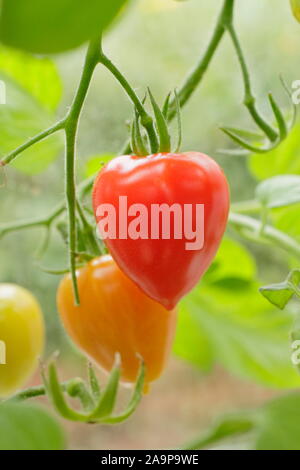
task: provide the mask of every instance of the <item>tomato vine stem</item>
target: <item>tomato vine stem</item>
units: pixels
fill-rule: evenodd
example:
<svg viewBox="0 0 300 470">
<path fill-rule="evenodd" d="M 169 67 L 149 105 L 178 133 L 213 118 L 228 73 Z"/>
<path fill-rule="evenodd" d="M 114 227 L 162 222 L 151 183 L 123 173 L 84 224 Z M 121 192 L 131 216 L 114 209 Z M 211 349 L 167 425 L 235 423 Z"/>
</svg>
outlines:
<svg viewBox="0 0 300 470">
<path fill-rule="evenodd" d="M 63 130 L 65 126 L 66 119 L 64 118 L 45 130 L 31 138 L 26 142 L 15 149 L 4 157 L 0 162 L 0 166 L 6 165 L 10 163 L 20 154 L 30 147 L 39 142 L 45 139 L 58 131 Z"/>
<path fill-rule="evenodd" d="M 260 129 L 264 132 L 271 142 L 275 142 L 277 140 L 278 136 L 277 132 L 272 128 L 260 114 L 256 106 L 256 100 L 252 90 L 250 75 L 243 52 L 235 29 L 233 19 L 226 24 L 226 28 L 231 38 L 233 44 L 236 51 L 237 55 L 241 68 L 244 84 L 245 93 L 244 98 L 244 103 L 250 114 Z"/>
<path fill-rule="evenodd" d="M 34 219 L 29 219 L 17 222 L 8 223 L 6 224 L 0 225 L 0 238 L 11 232 L 18 231 L 31 228 L 45 227 L 49 227 L 66 209 L 65 205 L 65 201 L 61 201 L 54 210 L 50 212 L 47 216 Z M 78 193 L 79 197 L 83 197 L 87 190 L 88 192 L 91 188 L 95 177 L 90 177 L 79 184 L 78 189 Z"/>
<path fill-rule="evenodd" d="M 261 221 L 248 216 L 231 212 L 229 216 L 229 224 L 243 235 L 247 236 L 250 235 L 252 241 L 260 243 L 268 242 L 282 249 L 299 260 L 300 258 L 300 244 L 294 239 L 285 233 L 269 225 L 264 226 L 263 232 L 261 232 Z"/>
<path fill-rule="evenodd" d="M 170 122 L 177 116 L 177 105 L 176 100 L 178 100 L 181 108 L 186 104 L 199 85 L 200 85 L 209 66 L 220 44 L 226 30 L 226 25 L 231 21 L 233 14 L 234 0 L 224 0 L 224 2 L 220 13 L 212 36 L 203 55 L 201 56 L 200 60 L 196 65 L 194 69 L 190 72 L 177 92 L 177 97 L 174 96 L 168 103 L 168 109 L 166 117 L 167 121 Z M 126 154 L 130 153 L 131 149 L 130 143 L 127 141 L 124 145 L 121 153 Z"/>
<path fill-rule="evenodd" d="M 75 302 L 78 306 L 80 302 L 76 274 L 76 250 L 77 246 L 76 221 L 76 189 L 75 170 L 76 148 L 76 139 L 80 116 L 82 109 L 90 84 L 94 71 L 99 61 L 100 51 L 100 41 L 99 38 L 90 42 L 87 52 L 80 82 L 71 107 L 65 121 L 65 144 L 66 148 L 65 169 L 66 178 L 65 182 L 67 210 L 68 214 L 69 258 L 69 266 L 72 278 Z"/>
<path fill-rule="evenodd" d="M 57 218 L 64 212 L 65 208 L 63 203 L 60 203 L 48 216 L 35 219 L 31 219 L 22 221 L 16 223 L 12 223 L 4 224 L 0 226 L 0 238 L 5 235 L 11 232 L 35 227 L 39 227 L 43 226 L 45 227 L 49 227 L 53 221 Z"/>
<path fill-rule="evenodd" d="M 214 31 L 206 49 L 200 60 L 196 66 L 187 77 L 178 91 L 178 97 L 181 108 L 186 104 L 189 99 L 201 82 L 210 64 L 225 33 L 227 24 L 231 22 L 233 14 L 234 0 L 224 0 L 222 8 L 215 27 Z M 176 98 L 174 97 L 170 102 L 168 114 L 168 120 L 171 121 L 176 117 Z"/>
<path fill-rule="evenodd" d="M 101 48 L 99 63 L 101 64 L 109 70 L 121 85 L 122 87 L 129 97 L 134 105 L 141 119 L 141 123 L 147 132 L 152 153 L 156 153 L 158 150 L 158 141 L 154 125 L 153 119 L 147 112 L 142 102 L 137 95 L 125 77 L 120 71 L 113 63 L 104 53 L 102 47 Z"/>
</svg>

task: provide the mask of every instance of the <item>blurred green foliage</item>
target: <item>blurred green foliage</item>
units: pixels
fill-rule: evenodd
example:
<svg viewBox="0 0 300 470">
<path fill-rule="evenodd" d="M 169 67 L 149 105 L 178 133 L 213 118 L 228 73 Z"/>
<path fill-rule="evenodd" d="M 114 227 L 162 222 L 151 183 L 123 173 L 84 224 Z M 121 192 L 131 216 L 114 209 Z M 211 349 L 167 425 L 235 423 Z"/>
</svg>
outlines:
<svg viewBox="0 0 300 470">
<path fill-rule="evenodd" d="M 16 403 L 5 403 L 0 405 L 0 426 L 2 430 L 0 437 L 0 450 L 63 450 L 66 444 L 65 437 L 57 421 L 44 409 L 39 406 Z"/>
<path fill-rule="evenodd" d="M 33 0 L 2 0 L 0 11 L 0 38 L 5 44 L 35 53 L 56 53 L 77 47 L 105 29 L 128 0 L 90 0 L 83 9 L 81 0 L 44 0 L 40 2 Z"/>
<path fill-rule="evenodd" d="M 290 362 L 288 336 L 292 321 L 291 314 L 276 311 L 258 292 L 259 283 L 286 277 L 288 261 L 279 253 L 247 243 L 243 247 L 236 240 L 226 239 L 217 259 L 199 286 L 182 304 L 175 353 L 208 372 L 216 361 L 236 375 L 273 387 L 298 387 L 300 381 Z M 139 0 L 114 30 L 104 40 L 105 49 L 117 64 L 142 97 L 148 84 L 161 102 L 169 91 L 177 87 L 203 51 L 221 1 L 201 2 L 197 0 L 178 2 L 171 0 Z M 297 128 L 287 141 L 271 154 L 245 158 L 220 156 L 218 149 L 233 146 L 218 130 L 219 124 L 249 127 L 248 115 L 242 105 L 243 88 L 239 68 L 230 43 L 226 38 L 217 54 L 201 86 L 183 111 L 184 149 L 206 152 L 221 162 L 229 179 L 233 201 L 253 198 L 257 180 L 280 174 L 299 174 Z M 2 48 L 0 52 L 0 74 L 7 84 L 7 105 L 0 107 L 1 136 L 0 141 L 1 155 L 9 151 L 62 116 L 72 100 L 82 65 L 84 49 L 46 59 Z M 260 107 L 270 117 L 266 95 L 270 88 L 286 104 L 286 97 L 280 83 L 279 74 L 283 74 L 288 83 L 297 79 L 294 66 L 298 56 L 297 35 L 300 29 L 290 14 L 288 2 L 273 0 L 274 6 L 270 19 L 268 2 L 255 1 L 241 0 L 237 4 L 236 22 L 252 73 Z M 62 143 L 58 135 L 29 150 L 15 161 L 14 168 L 5 169 L 5 184 L 1 189 L 0 209 L 2 222 L 44 215 L 63 197 L 64 166 L 62 157 Z M 103 160 L 119 152 L 128 133 L 126 121 L 132 118 L 132 106 L 119 86 L 106 70 L 99 67 L 94 78 L 82 118 L 78 141 L 77 161 L 78 173 L 82 178 L 97 171 Z M 35 260 L 34 253 L 41 240 L 42 229 L 7 235 L 0 243 L 0 275 L 2 281 L 18 283 L 34 291 L 40 300 L 47 318 L 49 350 L 65 347 L 66 343 L 56 315 L 55 292 L 59 279 L 40 271 L 38 264 L 55 269 L 65 268 L 67 255 L 58 234 L 54 233 L 49 249 L 43 260 Z M 275 225 L 300 236 L 300 225 L 296 205 L 271 212 Z"/>
</svg>

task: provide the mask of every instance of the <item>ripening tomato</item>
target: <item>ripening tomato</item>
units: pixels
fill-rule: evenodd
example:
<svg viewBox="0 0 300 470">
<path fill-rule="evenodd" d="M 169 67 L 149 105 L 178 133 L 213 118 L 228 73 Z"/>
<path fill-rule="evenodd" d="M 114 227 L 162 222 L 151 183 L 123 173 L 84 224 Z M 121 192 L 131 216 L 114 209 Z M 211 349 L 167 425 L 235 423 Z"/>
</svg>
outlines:
<svg viewBox="0 0 300 470">
<path fill-rule="evenodd" d="M 209 267 L 217 251 L 225 230 L 229 211 L 229 192 L 226 177 L 217 163 L 206 155 L 194 152 L 179 154 L 157 154 L 146 157 L 128 156 L 117 157 L 108 163 L 100 172 L 95 182 L 93 192 L 93 206 L 100 231 L 111 254 L 123 272 L 135 282 L 145 293 L 168 309 L 174 308 L 178 301 L 194 287 Z"/>
<path fill-rule="evenodd" d="M 0 284 L 0 389 L 0 398 L 9 396 L 16 392 L 19 388 L 23 386 L 37 368 L 38 360 L 42 353 L 44 344 L 44 326 L 42 312 L 36 300 L 30 292 L 23 288 L 12 284 Z"/>
<path fill-rule="evenodd" d="M 160 376 L 170 352 L 176 324 L 176 312 L 167 310 L 141 292 L 139 288 L 129 279 L 123 273 L 108 254 L 92 261 L 82 268 L 77 270 L 77 276 L 80 299 L 80 306 L 75 306 L 74 301 L 72 283 L 70 275 L 65 276 L 59 286 L 57 296 L 58 310 L 67 331 L 77 346 L 106 371 L 111 371 L 116 353 L 121 353 L 121 376 L 124 382 L 134 383 L 137 377 L 140 363 L 140 356 L 144 359 L 146 370 L 145 385 L 149 384 Z"/>
</svg>

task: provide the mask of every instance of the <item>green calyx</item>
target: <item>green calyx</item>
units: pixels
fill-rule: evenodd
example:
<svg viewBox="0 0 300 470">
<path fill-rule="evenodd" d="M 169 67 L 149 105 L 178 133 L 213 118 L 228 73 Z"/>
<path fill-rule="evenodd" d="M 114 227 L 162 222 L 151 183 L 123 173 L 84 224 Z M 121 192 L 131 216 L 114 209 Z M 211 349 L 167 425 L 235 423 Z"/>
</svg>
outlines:
<svg viewBox="0 0 300 470">
<path fill-rule="evenodd" d="M 64 418 L 71 421 L 76 421 L 88 423 L 115 424 L 120 423 L 128 419 L 134 412 L 141 400 L 143 393 L 145 374 L 145 367 L 142 360 L 139 372 L 132 395 L 126 408 L 121 412 L 116 415 L 114 411 L 116 404 L 118 390 L 121 372 L 121 365 L 120 356 L 116 354 L 115 364 L 109 376 L 106 386 L 102 390 L 99 384 L 98 379 L 91 364 L 88 367 L 88 379 L 86 383 L 81 377 L 69 381 L 67 385 L 61 384 L 59 380 L 55 361 L 51 361 L 47 371 L 43 371 L 42 376 L 46 393 L 53 404 L 57 412 Z M 69 405 L 66 395 L 72 398 L 77 398 L 81 404 L 81 410 L 75 409 Z"/>
<path fill-rule="evenodd" d="M 274 130 L 275 132 L 275 139 L 267 133 L 265 129 L 259 133 L 231 127 L 220 127 L 221 130 L 237 144 L 241 147 L 242 151 L 246 151 L 245 155 L 251 153 L 264 154 L 278 147 L 287 137 L 295 123 L 297 115 L 297 109 L 295 104 L 293 103 L 291 94 L 288 87 L 282 77 L 280 77 L 282 85 L 288 96 L 292 110 L 292 118 L 288 119 L 285 112 L 280 108 L 271 92 L 268 94 L 268 98 L 271 109 L 273 113 L 274 122 L 276 126 Z M 221 153 L 228 154 L 235 154 L 235 150 L 221 150 Z M 300 0 L 296 0 L 299 5 L 299 20 L 300 18 Z M 260 120 L 256 118 L 256 123 L 260 125 Z"/>
<path fill-rule="evenodd" d="M 169 153 L 170 151 L 179 152 L 182 140 L 182 134 L 180 108 L 180 103 L 176 91 L 174 92 L 175 98 L 178 129 L 178 141 L 176 147 L 172 150 L 172 144 L 168 124 L 169 108 L 171 93 L 168 94 L 161 110 L 152 93 L 148 87 L 148 96 L 149 96 L 154 115 L 153 119 L 155 124 L 155 134 L 152 139 L 146 135 L 145 131 L 141 129 L 141 123 L 144 128 L 143 118 L 138 111 L 136 107 L 135 112 L 135 116 L 132 123 L 131 130 L 131 146 L 133 154 L 140 156 L 144 156 L 153 153 Z"/>
</svg>

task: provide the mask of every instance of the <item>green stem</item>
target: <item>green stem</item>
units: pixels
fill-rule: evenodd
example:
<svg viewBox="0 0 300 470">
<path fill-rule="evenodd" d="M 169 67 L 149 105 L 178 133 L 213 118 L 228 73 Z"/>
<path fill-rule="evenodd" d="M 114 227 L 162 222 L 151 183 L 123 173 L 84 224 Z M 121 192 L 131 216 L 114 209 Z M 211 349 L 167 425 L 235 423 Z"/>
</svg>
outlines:
<svg viewBox="0 0 300 470">
<path fill-rule="evenodd" d="M 186 79 L 178 92 L 178 96 L 181 108 L 185 105 L 189 99 L 201 82 L 224 35 L 227 23 L 229 24 L 233 15 L 234 0 L 224 0 L 224 3 L 212 36 L 210 41 L 204 53 L 199 62 Z M 176 115 L 176 98 L 173 98 L 169 104 L 168 120 L 171 122 Z"/>
<path fill-rule="evenodd" d="M 229 224 L 234 228 L 240 231 L 248 231 L 251 235 L 251 239 L 259 243 L 269 242 L 278 247 L 282 249 L 299 260 L 300 258 L 300 244 L 295 240 L 288 235 L 273 227 L 268 225 L 264 227 L 263 233 L 260 233 L 261 225 L 261 221 L 252 218 L 244 215 L 234 213 L 230 213 L 229 220 Z"/>
<path fill-rule="evenodd" d="M 72 279 L 74 296 L 76 305 L 80 304 L 76 273 L 76 250 L 77 246 L 76 223 L 76 205 L 75 201 L 76 197 L 75 180 L 75 137 L 76 131 L 75 129 L 71 131 L 66 131 L 66 159 L 65 163 L 66 183 L 66 194 L 68 217 L 68 231 L 69 253 L 69 268 Z"/>
<path fill-rule="evenodd" d="M 169 123 L 177 116 L 177 105 L 176 101 L 178 98 L 181 108 L 185 105 L 196 89 L 202 81 L 207 70 L 225 33 L 226 24 L 230 22 L 233 14 L 234 0 L 224 0 L 222 8 L 212 36 L 206 49 L 200 60 L 196 66 L 187 77 L 180 88 L 177 93 L 177 98 L 173 97 L 169 104 L 167 119 Z M 121 154 L 128 154 L 131 150 L 130 142 L 127 141 L 124 145 L 121 151 Z"/>
<path fill-rule="evenodd" d="M 31 387 L 18 393 L 11 397 L 4 401 L 21 401 L 33 398 L 44 396 L 46 395 L 46 391 L 45 386 L 41 385 L 39 386 Z M 71 379 L 71 380 L 61 383 L 61 387 L 65 392 L 68 386 L 68 385 L 72 383 L 74 379 Z"/>
<path fill-rule="evenodd" d="M 47 217 L 43 217 L 35 219 L 31 219 L 18 222 L 14 223 L 9 223 L 0 225 L 0 237 L 1 237 L 11 232 L 17 231 L 30 228 L 44 226 L 49 227 L 53 221 L 61 215 L 65 210 L 65 201 L 60 202 L 57 207 Z M 94 176 L 89 178 L 88 178 L 81 183 L 78 188 L 78 193 L 80 197 L 84 196 L 86 192 L 90 190 L 93 184 L 94 180 Z"/>
<path fill-rule="evenodd" d="M 245 93 L 244 99 L 244 103 L 248 110 L 250 114 L 260 129 L 262 129 L 271 142 L 275 142 L 278 137 L 277 133 L 266 121 L 260 114 L 256 107 L 256 101 L 254 95 L 252 91 L 250 75 L 243 52 L 233 24 L 233 18 L 232 21 L 228 22 L 226 26 L 233 43 L 241 68 L 244 83 Z"/>
<path fill-rule="evenodd" d="M 79 378 L 75 378 L 61 383 L 60 385 L 63 391 L 68 393 L 71 396 L 80 400 L 82 404 L 85 409 L 90 409 L 94 404 L 93 400 L 91 396 L 87 390 L 83 381 Z M 31 387 L 16 394 L 4 401 L 10 402 L 15 401 L 24 401 L 28 399 L 44 396 L 48 393 L 47 392 L 44 385 L 39 386 Z"/>
<path fill-rule="evenodd" d="M 148 135 L 151 149 L 152 153 L 158 152 L 158 141 L 152 117 L 148 114 L 143 104 L 127 80 L 124 76 L 120 71 L 104 53 L 101 49 L 99 61 L 102 65 L 106 67 L 114 76 L 121 85 L 131 100 L 139 114 L 141 118 L 141 122 L 143 126 L 146 130 Z"/>
<path fill-rule="evenodd" d="M 79 201 L 78 199 L 77 202 L 77 209 L 82 225 L 83 228 L 82 233 L 83 238 L 85 238 L 85 243 L 88 247 L 90 252 L 95 256 L 99 256 L 100 250 L 94 234 L 95 233 L 94 229 L 89 222 Z"/>
<path fill-rule="evenodd" d="M 75 301 L 77 306 L 79 303 L 79 295 L 76 274 L 76 249 L 77 245 L 76 226 L 76 195 L 75 172 L 75 152 L 77 131 L 81 112 L 89 87 L 94 71 L 99 61 L 100 49 L 100 41 L 98 39 L 90 42 L 87 53 L 79 86 L 67 117 L 65 126 L 66 142 L 66 154 L 65 167 L 66 179 L 65 183 L 66 187 L 66 194 L 68 217 L 69 253 L 69 266 L 72 278 Z"/>
<path fill-rule="evenodd" d="M 11 232 L 30 228 L 35 227 L 44 226 L 48 226 L 65 211 L 65 204 L 61 202 L 57 207 L 51 214 L 46 217 L 40 218 L 38 219 L 26 220 L 15 223 L 5 224 L 0 227 L 0 237 L 1 237 Z"/>
<path fill-rule="evenodd" d="M 233 203 L 231 204 L 231 208 L 232 212 L 236 213 L 247 214 L 255 214 L 260 213 L 261 209 L 261 205 L 258 201 L 254 200 L 250 200 L 248 201 L 244 201 Z"/>
<path fill-rule="evenodd" d="M 65 123 L 65 119 L 62 119 L 62 120 L 56 123 L 52 126 L 33 137 L 23 144 L 11 152 L 3 158 L 0 162 L 0 166 L 2 166 L 6 165 L 10 163 L 20 154 L 33 145 L 43 140 L 58 131 L 64 129 Z"/>
</svg>

